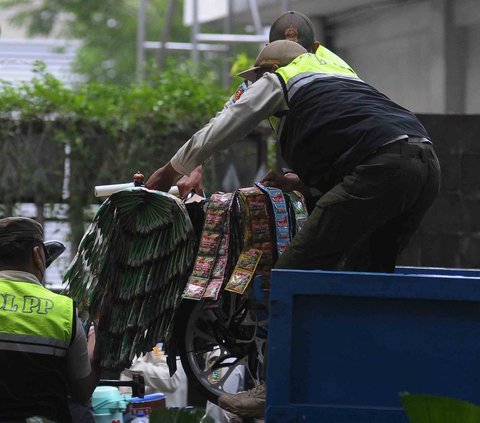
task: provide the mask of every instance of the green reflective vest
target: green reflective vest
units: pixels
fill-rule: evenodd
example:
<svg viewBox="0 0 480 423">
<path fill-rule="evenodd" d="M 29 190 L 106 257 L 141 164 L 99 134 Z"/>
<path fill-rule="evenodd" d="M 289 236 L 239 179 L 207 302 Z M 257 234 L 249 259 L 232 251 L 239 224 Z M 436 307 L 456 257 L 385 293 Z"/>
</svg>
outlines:
<svg viewBox="0 0 480 423">
<path fill-rule="evenodd" d="M 304 76 L 313 75 L 318 78 L 322 74 L 326 76 L 335 75 L 359 79 L 356 73 L 348 64 L 335 54 L 323 46 L 319 46 L 315 54 L 309 53 L 303 54 L 292 61 L 289 65 L 279 68 L 276 72 L 283 80 L 287 89 L 285 95 L 288 101 L 289 101 L 294 93 L 300 88 L 312 81 L 308 78 L 304 78 Z M 274 117 L 269 117 L 270 126 L 276 131 L 281 120 Z M 289 89 L 295 82 L 295 87 L 291 90 Z M 299 83 L 296 81 L 300 79 L 304 79 Z"/>
<path fill-rule="evenodd" d="M 335 57 L 319 56 L 318 54 L 306 53 L 295 58 L 291 63 L 276 70 L 276 73 L 280 75 L 288 88 L 292 85 L 292 81 L 296 77 L 301 74 L 306 76 L 313 75 L 318 78 L 322 75 L 329 76 L 335 75 L 358 79 L 358 77 L 354 71 L 344 62 L 337 56 L 330 52 Z M 301 85 L 308 83 L 308 81 L 304 81 Z M 334 57 L 338 59 L 338 61 L 334 61 Z"/>
<path fill-rule="evenodd" d="M 330 67 L 332 71 L 336 70 L 341 69 L 348 74 L 353 76 L 357 76 L 356 72 L 348 65 L 345 61 L 322 45 L 320 45 L 316 51 L 315 54 L 321 61 Z"/>
<path fill-rule="evenodd" d="M 405 135 L 416 137 L 428 138 L 428 134 L 414 114 L 394 102 L 385 95 L 359 78 L 351 68 L 334 55 L 330 56 L 328 51 L 323 50 L 323 55 L 307 53 L 300 55 L 287 65 L 276 70 L 289 108 L 288 112 L 283 114 L 277 132 L 283 159 L 289 168 L 296 173 L 307 186 L 314 187 L 323 192 L 328 191 L 367 157 L 379 148 L 392 140 Z"/>
<path fill-rule="evenodd" d="M 65 357 L 72 339 L 74 315 L 74 307 L 72 299 L 52 292 L 40 285 L 29 282 L 23 282 L 0 279 L 0 350 L 4 350 L 43 354 L 61 357 Z"/>
</svg>

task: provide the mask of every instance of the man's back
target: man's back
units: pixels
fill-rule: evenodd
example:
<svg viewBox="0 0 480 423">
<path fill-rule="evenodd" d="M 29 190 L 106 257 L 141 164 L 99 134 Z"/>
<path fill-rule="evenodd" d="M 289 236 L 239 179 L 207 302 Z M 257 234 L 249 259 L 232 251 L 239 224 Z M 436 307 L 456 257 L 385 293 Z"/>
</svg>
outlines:
<svg viewBox="0 0 480 423">
<path fill-rule="evenodd" d="M 299 175 L 303 182 L 324 192 L 329 189 L 364 159 L 386 143 L 404 135 L 428 138 L 427 132 L 413 114 L 397 104 L 342 66 L 312 54 L 303 54 L 286 66 L 280 68 L 276 72 L 282 79 L 290 110 L 285 114 L 279 135 L 282 154 L 288 165 Z"/>
<path fill-rule="evenodd" d="M 74 334 L 74 307 L 71 299 L 53 293 L 36 282 L 25 272 L 15 272 L 1 271 L 0 276 L 0 321 L 0 362 L 3 363 L 0 379 L 0 420 L 5 421 L 33 416 L 43 416 L 55 421 L 68 422 L 70 418 L 67 405 L 67 363 L 66 356 Z"/>
<path fill-rule="evenodd" d="M 0 373 L 0 421 L 23 421 L 26 417 L 39 416 L 58 422 L 70 422 L 71 418 L 68 409 L 67 397 L 69 393 L 74 401 L 84 402 L 89 399 L 98 381 L 98 365 L 92 368 L 87 348 L 87 339 L 71 298 L 50 292 L 43 284 L 46 268 L 58 255 L 58 249 L 51 250 L 52 243 L 45 243 L 43 227 L 35 220 L 25 217 L 9 217 L 0 219 L 0 362 L 2 369 Z M 94 351 L 91 358 L 97 363 Z"/>
</svg>

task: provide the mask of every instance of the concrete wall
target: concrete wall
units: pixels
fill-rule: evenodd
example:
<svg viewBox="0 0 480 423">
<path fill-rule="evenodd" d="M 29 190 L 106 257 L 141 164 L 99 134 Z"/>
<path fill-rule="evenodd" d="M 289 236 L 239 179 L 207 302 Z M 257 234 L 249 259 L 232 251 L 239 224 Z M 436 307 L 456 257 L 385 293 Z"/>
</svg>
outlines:
<svg viewBox="0 0 480 423">
<path fill-rule="evenodd" d="M 362 79 L 375 86 L 400 104 L 418 113 L 480 113 L 480 83 L 478 77 L 480 69 L 480 2 L 472 0 L 426 0 L 393 3 L 387 6 L 374 7 L 355 13 L 351 12 L 327 19 L 327 32 L 334 49 L 356 69 Z"/>
<path fill-rule="evenodd" d="M 480 268 L 480 77 L 480 2 L 472 0 L 424 0 L 420 1 L 405 1 L 352 14 L 345 14 L 329 19 L 323 29 L 334 49 L 356 69 L 362 79 L 376 87 L 400 104 L 417 113 L 432 137 L 442 168 L 442 187 L 438 198 L 408 248 L 400 257 L 399 265 Z"/>
<path fill-rule="evenodd" d="M 425 218 L 420 228 L 405 251 L 399 258 L 400 265 L 466 268 L 480 268 L 480 115 L 418 115 L 432 137 L 442 170 L 441 189 L 437 199 Z"/>
<path fill-rule="evenodd" d="M 467 49 L 469 53 L 466 62 L 466 74 L 465 83 L 467 88 L 465 102 L 465 109 L 466 113 L 478 113 L 480 110 L 480 37 L 480 24 L 476 24 L 468 28 L 468 45 Z"/>
</svg>

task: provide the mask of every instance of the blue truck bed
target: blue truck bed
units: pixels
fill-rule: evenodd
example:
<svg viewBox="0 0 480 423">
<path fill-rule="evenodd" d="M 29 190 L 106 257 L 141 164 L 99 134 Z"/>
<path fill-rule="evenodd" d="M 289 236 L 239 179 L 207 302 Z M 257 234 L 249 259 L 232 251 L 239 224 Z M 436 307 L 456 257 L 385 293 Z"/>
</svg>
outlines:
<svg viewBox="0 0 480 423">
<path fill-rule="evenodd" d="M 424 268 L 398 268 L 394 274 L 313 271 L 274 270 L 271 283 L 266 419 L 267 423 L 309 422 L 344 423 L 408 422 L 399 400 L 399 392 L 421 393 L 449 396 L 480 404 L 480 270 Z"/>
</svg>

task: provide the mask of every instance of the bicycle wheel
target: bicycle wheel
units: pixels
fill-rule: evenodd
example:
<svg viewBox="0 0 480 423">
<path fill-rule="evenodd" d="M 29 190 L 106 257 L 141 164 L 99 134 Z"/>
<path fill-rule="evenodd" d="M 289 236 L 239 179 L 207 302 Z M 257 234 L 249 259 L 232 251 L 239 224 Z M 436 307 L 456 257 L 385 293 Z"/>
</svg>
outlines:
<svg viewBox="0 0 480 423">
<path fill-rule="evenodd" d="M 189 314 L 185 315 L 177 333 L 182 335 L 179 344 L 179 352 L 184 369 L 189 379 L 189 383 L 193 383 L 210 401 L 216 403 L 218 396 L 224 393 L 235 393 L 253 386 L 258 383 L 265 340 L 259 336 L 263 322 L 259 322 L 255 312 L 250 309 L 248 299 L 240 295 L 224 292 L 222 297 L 217 303 L 212 303 L 202 300 L 195 305 Z"/>
</svg>

